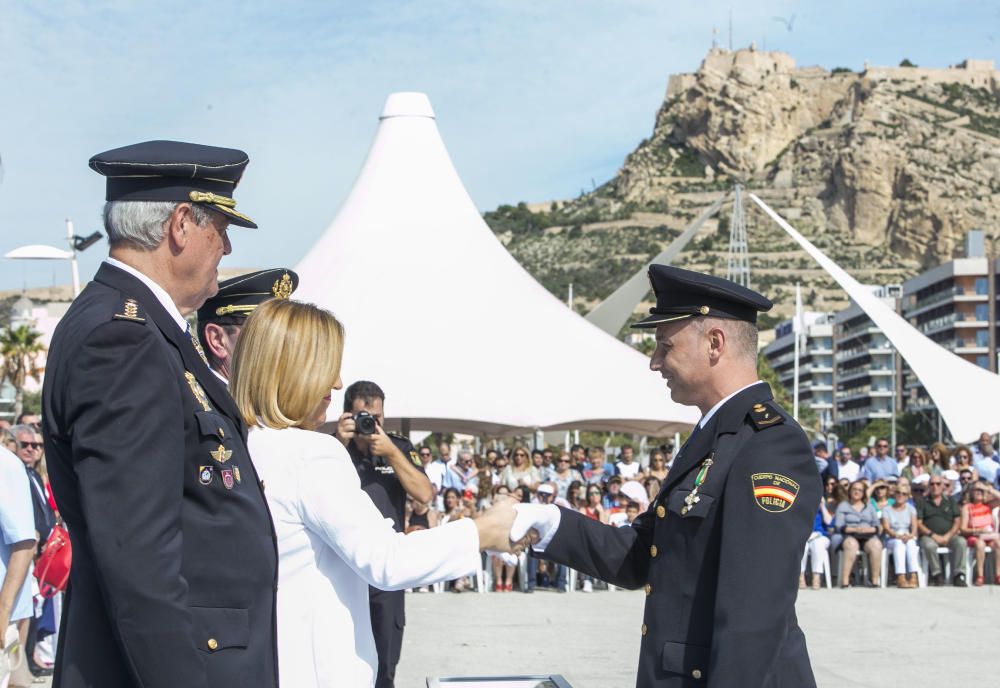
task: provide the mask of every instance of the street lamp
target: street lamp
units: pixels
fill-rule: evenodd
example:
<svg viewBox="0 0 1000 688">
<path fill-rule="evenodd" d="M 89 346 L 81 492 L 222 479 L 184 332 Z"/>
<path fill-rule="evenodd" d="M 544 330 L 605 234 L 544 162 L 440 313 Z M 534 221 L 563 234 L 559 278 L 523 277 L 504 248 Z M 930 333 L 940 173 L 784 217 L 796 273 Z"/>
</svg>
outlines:
<svg viewBox="0 0 1000 688">
<path fill-rule="evenodd" d="M 74 234 L 72 220 L 66 219 L 67 240 L 70 247 L 69 251 L 46 245 L 37 244 L 21 246 L 6 253 L 4 257 L 10 259 L 33 260 L 70 260 L 71 266 L 74 298 L 80 293 L 81 289 L 76 255 L 98 242 L 102 236 L 100 232 L 95 232 L 85 237 Z"/>
</svg>

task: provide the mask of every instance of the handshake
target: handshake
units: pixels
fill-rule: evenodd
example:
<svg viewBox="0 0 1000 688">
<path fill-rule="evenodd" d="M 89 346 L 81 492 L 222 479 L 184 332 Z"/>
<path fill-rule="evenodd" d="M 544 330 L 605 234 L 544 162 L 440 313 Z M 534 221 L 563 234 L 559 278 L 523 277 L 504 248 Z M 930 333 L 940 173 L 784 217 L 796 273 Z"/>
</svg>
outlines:
<svg viewBox="0 0 1000 688">
<path fill-rule="evenodd" d="M 555 505 L 529 504 L 518 503 L 514 498 L 503 497 L 494 502 L 493 506 L 475 520 L 479 535 L 480 549 L 519 554 L 529 545 L 533 545 L 537 551 L 542 551 L 554 535 L 559 523 L 560 515 L 559 509 Z"/>
</svg>

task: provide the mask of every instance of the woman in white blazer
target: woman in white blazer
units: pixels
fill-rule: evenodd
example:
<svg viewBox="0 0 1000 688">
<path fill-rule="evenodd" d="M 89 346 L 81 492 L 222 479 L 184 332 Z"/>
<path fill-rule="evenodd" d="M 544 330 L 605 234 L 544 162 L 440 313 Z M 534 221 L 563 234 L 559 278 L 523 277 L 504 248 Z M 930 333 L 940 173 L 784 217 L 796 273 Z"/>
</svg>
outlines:
<svg viewBox="0 0 1000 688">
<path fill-rule="evenodd" d="M 345 447 L 332 436 L 312 431 L 325 420 L 331 389 L 342 388 L 339 374 L 343 344 L 343 328 L 331 314 L 312 305 L 277 299 L 262 304 L 247 320 L 236 347 L 231 391 L 250 430 L 247 445 L 262 482 L 275 527 L 279 558 L 277 605 L 279 684 L 293 688 L 336 686 L 340 688 L 370 688 L 375 681 L 377 658 L 369 617 L 368 584 L 384 589 L 402 589 L 470 575 L 480 566 L 480 548 L 510 550 L 509 531 L 515 514 L 511 500 L 477 519 L 464 519 L 433 529 L 405 535 L 394 531 L 391 521 L 384 518 L 364 491 Z M 252 488 L 237 479 L 226 482 L 235 491 Z"/>
</svg>

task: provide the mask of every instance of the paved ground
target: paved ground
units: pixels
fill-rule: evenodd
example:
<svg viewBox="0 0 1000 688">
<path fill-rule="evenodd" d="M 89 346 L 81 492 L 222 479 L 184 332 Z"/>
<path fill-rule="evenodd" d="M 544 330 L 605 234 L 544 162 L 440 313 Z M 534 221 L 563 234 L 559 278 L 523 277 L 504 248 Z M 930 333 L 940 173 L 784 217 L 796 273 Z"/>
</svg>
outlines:
<svg viewBox="0 0 1000 688">
<path fill-rule="evenodd" d="M 548 592 L 488 594 L 407 594 L 407 628 L 396 688 L 425 688 L 427 676 L 464 675 L 498 675 L 508 673 L 562 673 L 574 688 L 633 688 L 644 593 L 622 591 L 563 595 Z M 807 638 L 819 688 L 885 688 L 900 686 L 996 685 L 994 667 L 997 621 L 1000 616 L 1000 586 L 977 589 L 872 590 L 868 589 L 801 591 L 797 611 Z"/>
<path fill-rule="evenodd" d="M 531 595 L 508 593 L 481 595 L 473 593 L 411 594 L 407 595 L 407 626 L 402 658 L 397 675 L 397 688 L 424 688 L 426 676 L 561 672 L 575 688 L 633 688 L 638 651 L 638 634 L 644 598 L 642 591 L 561 595 L 541 591 Z M 980 589 L 866 589 L 801 591 L 797 611 L 807 638 L 819 688 L 882 688 L 897 686 L 994 685 L 994 664 L 985 658 L 995 657 L 997 620 L 1000 616 L 1000 587 L 990 586 Z"/>
</svg>

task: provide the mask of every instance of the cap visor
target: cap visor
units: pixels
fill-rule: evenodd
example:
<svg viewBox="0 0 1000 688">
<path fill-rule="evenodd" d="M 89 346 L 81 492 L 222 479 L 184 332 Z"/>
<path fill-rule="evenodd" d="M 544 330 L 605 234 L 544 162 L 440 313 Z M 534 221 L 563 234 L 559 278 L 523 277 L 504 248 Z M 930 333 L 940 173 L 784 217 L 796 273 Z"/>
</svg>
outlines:
<svg viewBox="0 0 1000 688">
<path fill-rule="evenodd" d="M 257 224 L 253 222 L 250 218 L 227 207 L 222 205 L 212 203 L 207 205 L 226 216 L 229 220 L 230 224 L 247 228 L 258 228 Z"/>
<path fill-rule="evenodd" d="M 631 328 L 654 328 L 659 324 L 693 317 L 693 314 L 682 314 L 678 315 L 660 314 L 653 314 L 632 325 Z"/>
</svg>

